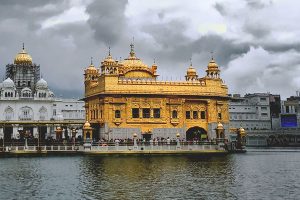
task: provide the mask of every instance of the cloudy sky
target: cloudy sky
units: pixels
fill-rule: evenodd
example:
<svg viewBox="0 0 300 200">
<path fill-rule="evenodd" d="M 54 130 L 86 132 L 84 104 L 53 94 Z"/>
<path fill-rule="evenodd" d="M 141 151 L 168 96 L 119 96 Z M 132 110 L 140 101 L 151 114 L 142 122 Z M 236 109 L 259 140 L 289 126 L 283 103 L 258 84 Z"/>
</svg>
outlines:
<svg viewBox="0 0 300 200">
<path fill-rule="evenodd" d="M 90 57 L 94 57 L 94 64 L 98 66 L 107 53 L 110 45 L 113 57 L 118 59 L 128 57 L 129 47 L 133 37 L 137 56 L 150 66 L 155 58 L 159 68 L 160 79 L 183 80 L 187 68 L 192 57 L 193 66 L 197 69 L 199 75 L 203 76 L 212 51 L 217 62 L 221 67 L 221 76 L 229 88 L 229 93 L 238 93 L 269 92 L 279 94 L 284 98 L 295 94 L 296 90 L 300 88 L 300 16 L 299 11 L 300 3 L 296 0 L 209 0 L 205 1 L 193 0 L 184 1 L 180 0 L 54 0 L 0 0 L 0 74 L 3 80 L 6 64 L 12 63 L 16 54 L 21 50 L 23 41 L 27 51 L 33 58 L 34 62 L 41 65 L 41 71 L 51 89 L 55 91 L 57 96 L 72 97 L 83 97 L 83 70 L 90 64 Z"/>
</svg>

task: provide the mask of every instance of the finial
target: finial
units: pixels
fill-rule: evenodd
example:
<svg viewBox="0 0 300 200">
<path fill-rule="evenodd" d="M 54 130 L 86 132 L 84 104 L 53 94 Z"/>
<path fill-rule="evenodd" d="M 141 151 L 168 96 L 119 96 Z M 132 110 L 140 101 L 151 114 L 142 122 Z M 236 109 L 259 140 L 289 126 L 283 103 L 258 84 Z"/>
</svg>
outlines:
<svg viewBox="0 0 300 200">
<path fill-rule="evenodd" d="M 130 52 L 130 56 L 133 57 L 135 56 L 134 47 L 134 36 L 132 42 L 130 45 L 131 49 Z"/>
<path fill-rule="evenodd" d="M 24 50 L 25 49 L 24 46 L 24 41 L 22 44 L 22 49 Z"/>
<path fill-rule="evenodd" d="M 93 65 L 93 57 L 91 57 L 91 65 Z"/>
<path fill-rule="evenodd" d="M 190 58 L 190 66 L 192 66 L 192 58 Z"/>
<path fill-rule="evenodd" d="M 111 50 L 109 45 L 109 56 L 111 56 L 111 54 L 110 50 Z"/>
<path fill-rule="evenodd" d="M 156 63 L 156 59 L 154 57 L 154 65 Z"/>
<path fill-rule="evenodd" d="M 213 57 L 213 53 L 215 52 L 211 51 L 210 54 L 211 52 L 211 60 L 215 59 Z"/>
<path fill-rule="evenodd" d="M 43 74 L 41 72 L 41 79 L 43 79 Z"/>
</svg>

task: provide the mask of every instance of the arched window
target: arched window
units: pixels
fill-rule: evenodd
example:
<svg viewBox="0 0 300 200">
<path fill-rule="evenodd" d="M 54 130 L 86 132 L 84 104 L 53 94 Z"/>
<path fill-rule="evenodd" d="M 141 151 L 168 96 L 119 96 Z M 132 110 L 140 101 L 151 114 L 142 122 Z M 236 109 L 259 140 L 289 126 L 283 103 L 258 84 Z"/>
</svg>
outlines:
<svg viewBox="0 0 300 200">
<path fill-rule="evenodd" d="M 5 120 L 12 120 L 13 118 L 13 114 L 14 114 L 13 110 L 9 105 L 5 110 L 4 112 Z"/>
<path fill-rule="evenodd" d="M 177 110 L 173 110 L 172 113 L 172 118 L 176 118 L 174 119 L 178 118 L 178 114 Z"/>
<path fill-rule="evenodd" d="M 39 113 L 39 119 L 42 120 L 46 120 L 47 116 L 47 110 L 44 106 L 40 108 Z"/>
</svg>

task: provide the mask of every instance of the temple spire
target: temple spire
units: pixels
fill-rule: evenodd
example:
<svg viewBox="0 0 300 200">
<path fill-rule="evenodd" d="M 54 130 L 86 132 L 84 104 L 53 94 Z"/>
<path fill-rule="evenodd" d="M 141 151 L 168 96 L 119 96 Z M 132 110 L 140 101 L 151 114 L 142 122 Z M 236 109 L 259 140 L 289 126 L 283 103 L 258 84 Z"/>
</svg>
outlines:
<svg viewBox="0 0 300 200">
<path fill-rule="evenodd" d="M 109 52 L 108 56 L 111 56 L 111 49 L 109 45 Z"/>
<path fill-rule="evenodd" d="M 192 56 L 190 59 L 190 66 L 192 66 Z"/>
<path fill-rule="evenodd" d="M 91 65 L 93 65 L 93 57 L 91 57 Z"/>
<path fill-rule="evenodd" d="M 214 54 L 213 56 L 214 52 L 212 51 L 210 52 L 211 56 L 211 60 L 214 60 Z"/>
<path fill-rule="evenodd" d="M 22 44 L 22 49 L 25 50 L 24 45 L 24 41 Z"/>
<path fill-rule="evenodd" d="M 132 42 L 130 45 L 131 50 L 130 51 L 130 57 L 135 57 L 134 46 L 134 36 Z"/>
</svg>

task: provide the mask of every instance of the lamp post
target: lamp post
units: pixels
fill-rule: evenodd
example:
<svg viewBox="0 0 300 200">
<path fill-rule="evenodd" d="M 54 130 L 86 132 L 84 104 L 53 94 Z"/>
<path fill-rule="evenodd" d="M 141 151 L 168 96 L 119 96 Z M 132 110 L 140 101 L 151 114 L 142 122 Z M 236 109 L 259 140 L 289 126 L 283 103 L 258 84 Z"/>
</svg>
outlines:
<svg viewBox="0 0 300 200">
<path fill-rule="evenodd" d="M 25 130 L 24 134 L 25 142 L 25 149 L 28 149 L 28 137 L 29 135 L 28 130 Z"/>
<path fill-rule="evenodd" d="M 74 128 L 73 127 L 71 131 L 72 133 L 72 142 L 74 146 L 75 146 L 76 139 L 75 141 L 77 130 Z"/>
<path fill-rule="evenodd" d="M 176 148 L 178 149 L 182 148 L 180 146 L 180 141 L 179 137 L 180 139 L 180 134 L 178 132 L 176 135 L 177 139 L 176 140 L 177 143 Z"/>
<path fill-rule="evenodd" d="M 137 142 L 137 134 L 135 133 L 133 134 L 134 144 L 134 149 L 137 150 L 138 149 Z"/>
<path fill-rule="evenodd" d="M 40 129 L 39 120 L 38 123 L 37 127 L 38 131 L 38 151 L 40 151 Z"/>
</svg>

